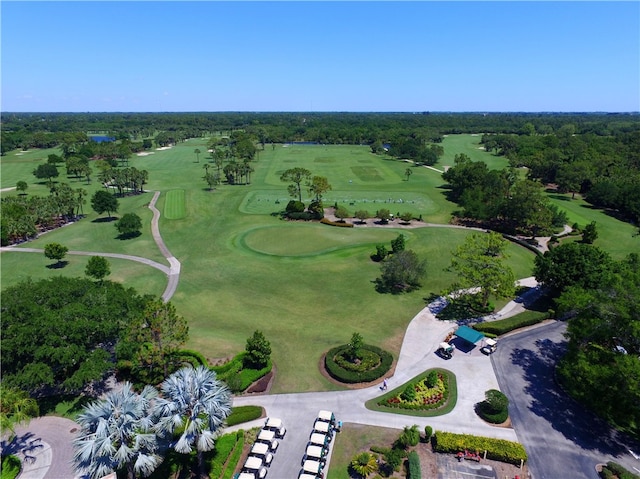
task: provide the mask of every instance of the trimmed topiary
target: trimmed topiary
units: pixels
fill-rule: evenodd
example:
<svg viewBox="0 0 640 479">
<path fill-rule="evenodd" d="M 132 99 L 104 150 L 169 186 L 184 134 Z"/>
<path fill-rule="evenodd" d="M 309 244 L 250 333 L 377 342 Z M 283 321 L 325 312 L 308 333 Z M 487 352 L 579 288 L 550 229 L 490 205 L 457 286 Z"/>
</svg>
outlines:
<svg viewBox="0 0 640 479">
<path fill-rule="evenodd" d="M 361 371 L 347 369 L 339 364 L 342 360 L 337 357 L 345 358 L 350 345 L 343 345 L 333 348 L 326 353 L 325 360 L 325 367 L 330 376 L 341 382 L 350 383 L 370 382 L 380 378 L 389 371 L 393 362 L 393 356 L 380 348 L 370 345 L 363 344 L 360 350 L 377 355 L 379 359 L 376 366 L 370 369 Z"/>
</svg>

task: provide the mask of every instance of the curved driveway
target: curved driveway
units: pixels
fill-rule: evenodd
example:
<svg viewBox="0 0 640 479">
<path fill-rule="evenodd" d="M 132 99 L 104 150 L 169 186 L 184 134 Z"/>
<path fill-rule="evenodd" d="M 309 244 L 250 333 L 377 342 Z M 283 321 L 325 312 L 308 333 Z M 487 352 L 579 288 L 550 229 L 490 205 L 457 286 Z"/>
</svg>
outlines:
<svg viewBox="0 0 640 479">
<path fill-rule="evenodd" d="M 519 440 L 525 447 L 529 455 L 529 467 L 535 479 L 555 479 L 563 477 L 589 478 L 597 479 L 596 464 L 613 460 L 622 464 L 632 472 L 640 473 L 640 461 L 629 451 L 640 452 L 640 446 L 631 444 L 628 440 L 615 432 L 607 424 L 579 405 L 558 388 L 554 380 L 555 365 L 566 350 L 566 341 L 563 335 L 567 324 L 555 321 L 501 339 L 499 348 L 491 357 L 501 390 L 510 398 L 510 416 Z"/>
</svg>

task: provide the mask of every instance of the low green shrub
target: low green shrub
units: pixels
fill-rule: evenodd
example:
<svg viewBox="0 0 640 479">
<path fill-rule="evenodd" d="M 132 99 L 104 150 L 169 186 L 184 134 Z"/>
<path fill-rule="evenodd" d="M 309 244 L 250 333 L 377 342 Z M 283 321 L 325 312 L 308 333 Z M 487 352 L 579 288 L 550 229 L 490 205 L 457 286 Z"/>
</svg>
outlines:
<svg viewBox="0 0 640 479">
<path fill-rule="evenodd" d="M 238 444 L 238 436 L 236 432 L 220 436 L 216 441 L 215 447 L 208 462 L 209 466 L 209 476 L 213 479 L 218 479 L 224 474 L 224 467 L 229 457 Z"/>
<path fill-rule="evenodd" d="M 416 394 L 415 385 L 412 383 L 408 383 L 404 390 L 401 394 L 401 399 L 408 402 L 413 402 L 416 398 Z"/>
<path fill-rule="evenodd" d="M 388 454 L 391 449 L 387 447 L 373 445 L 373 446 L 370 447 L 370 450 L 375 453 L 384 455 Z"/>
<path fill-rule="evenodd" d="M 20 472 L 21 468 L 21 462 L 19 458 L 13 455 L 7 455 L 2 458 L 2 466 L 0 474 L 0 479 L 15 479 Z"/>
<path fill-rule="evenodd" d="M 215 372 L 216 372 L 219 378 L 226 373 L 233 369 L 235 372 L 239 371 L 242 367 L 242 366 L 246 352 L 245 350 L 237 355 L 229 361 L 221 365 L 217 366 L 210 366 L 210 369 Z"/>
<path fill-rule="evenodd" d="M 290 200 L 287 205 L 285 209 L 286 212 L 290 214 L 291 213 L 299 213 L 304 212 L 305 208 L 305 206 L 303 202 L 295 200 Z"/>
<path fill-rule="evenodd" d="M 311 213 L 304 211 L 306 212 L 292 212 L 287 214 L 287 217 L 293 220 L 304 220 L 308 221 L 314 219 L 315 219 L 315 215 Z"/>
<path fill-rule="evenodd" d="M 204 356 L 197 351 L 191 350 L 178 350 L 175 354 L 179 360 L 188 362 L 195 367 L 202 365 L 208 367 L 208 362 Z"/>
<path fill-rule="evenodd" d="M 351 223 L 341 222 L 335 222 L 330 220 L 325 217 L 320 220 L 321 221 L 319 222 L 327 225 L 341 227 L 353 228 L 355 226 Z"/>
<path fill-rule="evenodd" d="M 488 459 L 514 464 L 519 466 L 521 461 L 527 461 L 527 456 L 526 451 L 522 445 L 518 443 L 506 440 L 489 438 L 465 434 L 460 434 L 438 431 L 435 432 L 435 452 L 455 454 L 461 451 L 467 450 L 483 454 L 486 450 Z"/>
<path fill-rule="evenodd" d="M 498 336 L 517 329 L 540 323 L 549 317 L 548 312 L 525 312 L 512 317 L 500 320 L 493 321 L 474 324 L 472 328 L 483 333 L 490 333 Z"/>
<path fill-rule="evenodd" d="M 421 479 L 421 467 L 419 457 L 416 451 L 411 451 L 408 455 L 408 472 L 407 479 Z"/>
<path fill-rule="evenodd" d="M 602 478 L 612 478 L 616 477 L 619 479 L 640 479 L 640 476 L 629 471 L 621 465 L 616 463 L 610 460 L 603 468 L 602 472 L 600 474 Z"/>
<path fill-rule="evenodd" d="M 224 473 L 221 479 L 232 479 L 237 465 L 243 453 L 243 448 L 245 440 L 244 431 L 240 430 L 237 433 L 238 441 L 235 448 L 230 456 L 229 456 Z"/>
<path fill-rule="evenodd" d="M 380 362 L 380 356 L 373 352 L 366 350 L 360 350 L 358 356 L 359 362 L 351 362 L 346 356 L 350 353 L 337 354 L 334 358 L 335 362 L 341 367 L 346 370 L 358 372 L 364 372 L 377 366 Z"/>
<path fill-rule="evenodd" d="M 213 366 L 209 368 L 217 373 L 218 379 L 227 383 L 232 392 L 238 392 L 243 391 L 248 388 L 251 384 L 264 376 L 272 370 L 272 363 L 270 359 L 264 368 L 257 370 L 243 367 L 244 361 L 244 357 L 247 353 L 243 351 L 228 362 L 220 366 Z"/>
<path fill-rule="evenodd" d="M 477 406 L 476 409 L 479 416 L 486 421 L 493 424 L 502 424 L 508 419 L 508 408 L 509 400 L 501 391 L 493 389 L 485 392 L 485 401 L 480 402 Z"/>
<path fill-rule="evenodd" d="M 260 406 L 243 406 L 233 407 L 231 412 L 226 420 L 227 426 L 232 426 L 260 418 L 263 414 L 263 408 Z"/>
<path fill-rule="evenodd" d="M 429 442 L 433 434 L 433 430 L 431 426 L 427 425 L 426 427 L 425 425 L 425 442 Z"/>
<path fill-rule="evenodd" d="M 370 382 L 380 378 L 389 371 L 393 362 L 393 356 L 388 352 L 375 346 L 364 344 L 361 349 L 375 353 L 380 357 L 380 361 L 377 367 L 367 371 L 350 371 L 343 368 L 338 365 L 335 360 L 336 355 L 344 353 L 349 347 L 348 345 L 343 345 L 333 348 L 326 353 L 325 360 L 325 367 L 328 373 L 335 379 L 342 382 L 349 383 Z"/>
</svg>

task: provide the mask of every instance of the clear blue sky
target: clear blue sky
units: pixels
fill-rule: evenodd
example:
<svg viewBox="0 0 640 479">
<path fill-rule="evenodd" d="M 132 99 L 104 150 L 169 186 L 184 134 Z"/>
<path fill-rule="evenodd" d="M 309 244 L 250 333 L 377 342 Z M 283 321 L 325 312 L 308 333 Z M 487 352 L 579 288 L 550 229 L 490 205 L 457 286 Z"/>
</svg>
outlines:
<svg viewBox="0 0 640 479">
<path fill-rule="evenodd" d="M 640 2 L 371 2 L 367 1 L 347 2 L 150 2 L 31 2 L 4 0 L 1 5 L 1 111 L 47 112 L 158 111 L 613 111 L 640 111 Z"/>
</svg>

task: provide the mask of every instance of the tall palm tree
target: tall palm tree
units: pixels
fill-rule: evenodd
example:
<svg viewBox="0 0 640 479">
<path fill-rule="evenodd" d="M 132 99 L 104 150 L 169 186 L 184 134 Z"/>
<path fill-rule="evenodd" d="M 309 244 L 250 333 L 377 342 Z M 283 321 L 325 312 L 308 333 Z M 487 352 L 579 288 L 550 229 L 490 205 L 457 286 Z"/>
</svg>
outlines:
<svg viewBox="0 0 640 479">
<path fill-rule="evenodd" d="M 153 400 L 157 397 L 157 390 L 151 386 L 146 386 L 141 394 L 137 394 L 130 383 L 126 382 L 121 389 L 109 392 L 103 400 L 96 401 L 87 406 L 77 421 L 81 427 L 81 433 L 74 441 L 74 461 L 77 471 L 93 479 L 101 478 L 119 469 L 126 468 L 128 479 L 133 479 L 138 475 L 145 477 L 151 474 L 162 461 L 162 457 L 158 453 L 158 438 L 152 430 L 153 419 L 150 413 Z"/>
<path fill-rule="evenodd" d="M 231 411 L 231 393 L 225 384 L 217 379 L 216 373 L 203 366 L 196 368 L 186 367 L 179 370 L 168 377 L 161 385 L 163 397 L 158 398 L 153 408 L 158 419 L 155 429 L 160 435 L 172 435 L 177 432 L 180 437 L 172 439 L 172 446 L 178 453 L 189 454 L 195 446 L 197 452 L 198 474 L 203 475 L 204 458 L 203 453 L 214 448 L 216 435 Z"/>
</svg>

